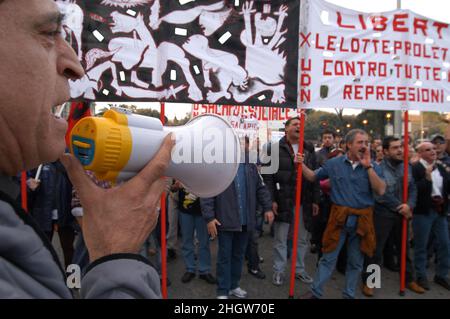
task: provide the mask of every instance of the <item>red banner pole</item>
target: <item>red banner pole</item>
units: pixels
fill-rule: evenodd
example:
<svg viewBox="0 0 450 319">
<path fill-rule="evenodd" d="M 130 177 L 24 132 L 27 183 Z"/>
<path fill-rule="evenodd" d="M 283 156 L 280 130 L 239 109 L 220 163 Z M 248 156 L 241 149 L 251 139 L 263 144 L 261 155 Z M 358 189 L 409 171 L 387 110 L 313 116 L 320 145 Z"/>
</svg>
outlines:
<svg viewBox="0 0 450 319">
<path fill-rule="evenodd" d="M 409 152 L 409 136 L 408 132 L 409 114 L 407 110 L 404 113 L 404 161 L 403 192 L 403 203 L 406 204 L 408 203 L 408 184 Z M 403 296 L 405 295 L 406 263 L 407 241 L 407 227 L 408 221 L 404 216 L 402 226 L 402 237 L 401 250 L 400 273 L 400 295 Z"/>
<path fill-rule="evenodd" d="M 290 286 L 289 297 L 290 299 L 294 298 L 295 280 L 296 261 L 297 257 L 298 238 L 299 234 L 298 233 L 299 224 L 301 216 L 300 210 L 301 204 L 302 182 L 302 165 L 296 165 L 297 170 L 296 187 L 295 217 L 294 228 L 293 245 L 291 257 L 291 263 Z M 304 140 L 305 114 L 304 110 L 301 110 L 300 123 L 300 128 L 299 143 L 298 152 L 303 155 L 304 147 Z"/>
<path fill-rule="evenodd" d="M 27 186 L 26 182 L 27 178 L 26 173 L 24 170 L 21 174 L 21 201 L 22 207 L 26 213 L 27 211 L 28 213 L 27 200 Z"/>
<path fill-rule="evenodd" d="M 161 268 L 162 284 L 161 282 L 162 289 L 162 293 L 163 299 L 168 299 L 167 284 L 167 265 L 166 242 L 166 194 L 164 191 L 161 196 L 161 202 L 160 206 L 161 208 L 161 220 L 160 218 L 161 226 Z M 161 108 L 160 115 L 160 119 L 164 126 L 165 123 L 165 103 L 160 103 Z"/>
</svg>

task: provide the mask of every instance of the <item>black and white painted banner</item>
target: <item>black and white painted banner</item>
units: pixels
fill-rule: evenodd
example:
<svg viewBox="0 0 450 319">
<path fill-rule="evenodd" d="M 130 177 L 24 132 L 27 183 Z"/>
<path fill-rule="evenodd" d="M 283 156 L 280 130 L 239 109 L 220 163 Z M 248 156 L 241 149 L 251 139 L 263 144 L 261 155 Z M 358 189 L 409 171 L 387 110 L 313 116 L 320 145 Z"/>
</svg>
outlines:
<svg viewBox="0 0 450 319">
<path fill-rule="evenodd" d="M 58 5 L 66 16 L 63 28 L 65 35 L 76 51 L 86 71 L 84 78 L 70 83 L 72 98 L 76 100 L 121 101 L 164 101 L 171 102 L 229 104 L 237 105 L 286 106 L 295 107 L 297 102 L 298 46 L 299 14 L 300 0 L 262 0 L 256 1 L 228 0 L 57 0 Z"/>
</svg>

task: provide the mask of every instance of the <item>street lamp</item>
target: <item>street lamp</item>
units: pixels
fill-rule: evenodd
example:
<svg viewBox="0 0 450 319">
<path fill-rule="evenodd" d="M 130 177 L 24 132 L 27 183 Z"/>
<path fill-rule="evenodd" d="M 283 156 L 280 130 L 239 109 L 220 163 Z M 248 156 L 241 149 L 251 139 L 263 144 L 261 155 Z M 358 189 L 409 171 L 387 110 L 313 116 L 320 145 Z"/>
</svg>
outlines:
<svg viewBox="0 0 450 319">
<path fill-rule="evenodd" d="M 346 126 L 347 128 L 351 128 L 351 124 L 347 124 Z"/>
<path fill-rule="evenodd" d="M 389 121 L 390 120 L 392 116 L 391 113 L 387 113 L 386 116 L 387 120 Z"/>
<path fill-rule="evenodd" d="M 366 126 L 368 124 L 368 120 L 366 119 L 361 122 Z"/>
</svg>

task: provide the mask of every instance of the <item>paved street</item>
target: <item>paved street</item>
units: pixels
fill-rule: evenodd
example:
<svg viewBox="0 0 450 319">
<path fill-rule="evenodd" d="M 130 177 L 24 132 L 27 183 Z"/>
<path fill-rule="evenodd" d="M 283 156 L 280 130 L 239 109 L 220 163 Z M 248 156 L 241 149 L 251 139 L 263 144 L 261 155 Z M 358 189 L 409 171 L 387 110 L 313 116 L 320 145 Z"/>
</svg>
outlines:
<svg viewBox="0 0 450 319">
<path fill-rule="evenodd" d="M 244 265 L 241 283 L 241 287 L 248 292 L 249 298 L 256 299 L 281 299 L 288 298 L 289 292 L 289 277 L 284 285 L 279 287 L 273 285 L 271 281 L 272 273 L 272 239 L 266 229 L 263 237 L 259 239 L 260 254 L 264 259 L 264 263 L 261 264 L 261 268 L 266 275 L 266 279 L 262 280 L 256 278 L 248 274 L 246 264 Z M 168 290 L 169 299 L 208 299 L 216 297 L 216 286 L 207 283 L 197 277 L 187 284 L 181 283 L 181 278 L 185 271 L 184 265 L 179 248 L 177 254 L 177 259 L 168 262 L 168 272 L 171 285 Z M 382 289 L 376 290 L 375 298 L 395 299 L 399 298 L 418 299 L 424 298 L 433 299 L 450 299 L 450 292 L 437 285 L 432 282 L 434 272 L 430 270 L 429 278 L 431 286 L 431 290 L 422 295 L 416 294 L 406 289 L 406 296 L 402 297 L 398 295 L 399 287 L 399 275 L 382 267 Z M 341 299 L 341 291 L 344 286 L 344 276 L 335 271 L 325 290 L 325 298 Z M 311 276 L 314 274 L 315 266 L 317 255 L 308 253 L 306 258 L 307 270 Z M 307 285 L 296 279 L 295 298 L 307 292 Z M 217 251 L 217 239 L 211 243 L 213 270 L 215 276 L 215 270 Z M 53 242 L 61 259 L 61 249 L 56 235 Z M 358 298 L 366 298 L 362 295 L 358 289 Z M 178 240 L 178 246 L 182 242 Z"/>
<path fill-rule="evenodd" d="M 256 278 L 248 274 L 246 264 L 244 266 L 241 283 L 241 287 L 248 291 L 249 298 L 260 299 L 278 299 L 287 298 L 289 294 L 289 277 L 282 287 L 274 286 L 271 281 L 272 277 L 272 239 L 267 230 L 259 242 L 260 254 L 264 259 L 264 263 L 260 266 L 266 275 L 266 279 L 262 280 Z M 168 262 L 168 268 L 169 278 L 172 283 L 168 290 L 169 298 L 177 299 L 204 298 L 215 298 L 216 294 L 215 286 L 207 283 L 197 277 L 189 283 L 185 284 L 181 283 L 181 278 L 184 272 L 184 263 L 178 249 L 178 256 L 175 260 Z M 385 298 L 389 299 L 402 298 L 418 299 L 422 298 L 439 299 L 450 299 L 450 292 L 431 282 L 431 290 L 422 295 L 416 294 L 406 289 L 406 297 L 399 296 L 399 274 L 390 271 L 382 267 L 382 289 L 376 290 L 376 294 L 375 298 Z M 341 298 L 341 292 L 344 285 L 344 276 L 336 271 L 327 286 L 325 294 L 325 298 Z M 306 258 L 307 270 L 312 277 L 314 273 L 317 255 L 308 254 Z M 308 290 L 307 285 L 296 279 L 295 296 L 297 298 Z M 215 268 L 217 252 L 217 239 L 211 244 L 213 264 L 213 273 L 215 276 Z M 358 298 L 366 298 L 361 294 L 358 290 Z M 432 280 L 432 272 L 428 278 Z"/>
</svg>

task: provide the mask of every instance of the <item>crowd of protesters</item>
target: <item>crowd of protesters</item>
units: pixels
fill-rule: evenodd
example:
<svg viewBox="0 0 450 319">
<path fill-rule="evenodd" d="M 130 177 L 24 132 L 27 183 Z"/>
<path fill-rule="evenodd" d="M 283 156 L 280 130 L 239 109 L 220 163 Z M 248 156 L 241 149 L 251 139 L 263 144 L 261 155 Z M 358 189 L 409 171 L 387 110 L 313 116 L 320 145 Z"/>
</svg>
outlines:
<svg viewBox="0 0 450 319">
<path fill-rule="evenodd" d="M 407 219 L 408 233 L 406 256 L 406 288 L 418 294 L 424 294 L 430 287 L 428 274 L 432 273 L 435 283 L 450 291 L 449 270 L 449 229 L 450 157 L 446 152 L 446 139 L 439 135 L 411 149 L 408 167 L 408 199 L 403 203 L 403 180 L 404 168 L 402 139 L 391 136 L 369 142 L 369 136 L 364 130 L 352 129 L 341 142 L 332 130 L 325 130 L 321 136 L 322 147 L 317 151 L 311 142 L 305 141 L 302 155 L 299 151 L 300 120 L 294 117 L 285 123 L 285 136 L 277 143 L 268 146 L 268 154 L 275 147 L 279 148 L 279 168 L 275 174 L 260 174 L 261 165 L 247 160 L 240 164 L 234 182 L 221 194 L 212 198 L 199 198 L 174 179 L 169 180 L 167 187 L 168 220 L 167 242 L 168 262 L 182 255 L 186 272 L 178 279 L 187 285 L 197 276 L 207 284 L 217 285 L 217 298 L 224 299 L 229 297 L 246 298 L 249 294 L 239 285 L 245 258 L 249 274 L 260 280 L 266 279 L 266 274 L 258 267 L 262 260 L 258 252 L 258 241 L 263 231 L 264 220 L 270 225 L 273 238 L 272 275 L 269 279 L 276 286 L 286 285 L 287 260 L 292 254 L 294 224 L 297 169 L 301 164 L 303 169 L 303 182 L 297 245 L 295 278 L 311 286 L 310 291 L 301 298 L 324 298 L 324 288 L 335 269 L 346 275 L 343 298 L 355 298 L 358 286 L 366 297 L 374 296 L 374 290 L 367 282 L 370 272 L 367 266 L 376 264 L 398 272 L 400 268 L 403 220 Z M 28 208 L 50 241 L 56 229 L 59 236 L 66 266 L 75 262 L 84 271 L 89 263 L 89 256 L 83 240 L 82 224 L 83 208 L 61 164 L 49 163 L 42 166 L 39 180 L 35 179 L 36 170 L 28 172 Z M 141 250 L 142 256 L 156 259 L 154 266 L 161 276 L 161 227 L 160 220 Z M 309 252 L 317 254 L 317 267 L 315 273 L 307 273 L 304 259 L 313 257 Z M 217 268 L 214 274 L 210 245 L 218 237 Z M 110 184 L 96 179 L 92 172 L 87 173 L 101 188 L 110 188 Z M 248 156 L 249 139 L 245 138 L 245 148 Z"/>
</svg>

